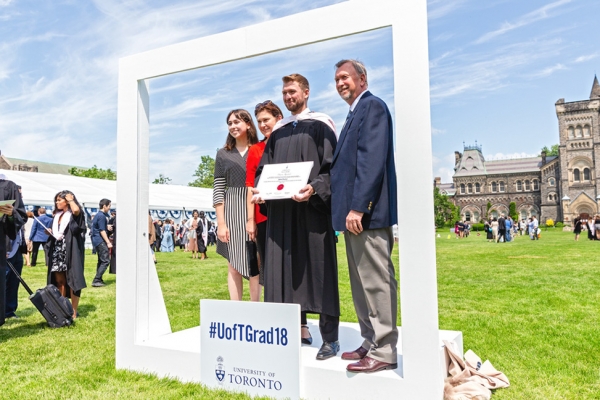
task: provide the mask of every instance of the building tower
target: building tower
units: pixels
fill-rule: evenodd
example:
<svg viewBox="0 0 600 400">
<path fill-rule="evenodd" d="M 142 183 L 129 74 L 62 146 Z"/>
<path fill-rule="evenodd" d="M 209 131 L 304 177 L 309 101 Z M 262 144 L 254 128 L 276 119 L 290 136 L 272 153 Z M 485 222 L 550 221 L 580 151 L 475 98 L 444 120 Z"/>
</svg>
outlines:
<svg viewBox="0 0 600 400">
<path fill-rule="evenodd" d="M 600 159 L 600 84 L 595 76 L 589 100 L 567 102 L 563 99 L 559 99 L 555 104 L 556 112 L 558 118 L 560 142 L 559 146 L 560 156 L 560 174 L 561 210 L 565 223 L 571 223 L 575 217 L 580 216 L 586 217 L 600 212 L 600 182 L 597 178 L 600 173 L 600 163 L 595 162 Z M 553 177 L 549 173 L 546 177 L 542 171 L 542 180 L 545 184 Z"/>
</svg>

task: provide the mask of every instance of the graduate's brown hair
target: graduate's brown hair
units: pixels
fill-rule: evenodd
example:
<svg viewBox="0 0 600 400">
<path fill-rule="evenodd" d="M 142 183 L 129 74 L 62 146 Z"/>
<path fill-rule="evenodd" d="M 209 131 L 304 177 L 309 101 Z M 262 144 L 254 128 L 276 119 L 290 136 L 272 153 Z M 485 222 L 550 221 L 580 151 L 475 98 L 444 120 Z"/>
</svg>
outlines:
<svg viewBox="0 0 600 400">
<path fill-rule="evenodd" d="M 309 83 L 307 79 L 303 76 L 300 74 L 295 73 L 283 77 L 282 80 L 284 84 L 286 84 L 292 82 L 297 82 L 302 89 L 305 90 L 310 90 Z"/>
<path fill-rule="evenodd" d="M 231 115 L 235 115 L 235 117 L 243 121 L 248 125 L 247 134 L 247 138 L 249 146 L 257 143 L 258 141 L 257 131 L 252 118 L 249 112 L 243 109 L 234 109 L 227 114 L 226 121 L 227 124 Z M 236 139 L 228 133 L 226 141 L 224 148 L 229 151 L 233 149 L 236 144 Z"/>
</svg>

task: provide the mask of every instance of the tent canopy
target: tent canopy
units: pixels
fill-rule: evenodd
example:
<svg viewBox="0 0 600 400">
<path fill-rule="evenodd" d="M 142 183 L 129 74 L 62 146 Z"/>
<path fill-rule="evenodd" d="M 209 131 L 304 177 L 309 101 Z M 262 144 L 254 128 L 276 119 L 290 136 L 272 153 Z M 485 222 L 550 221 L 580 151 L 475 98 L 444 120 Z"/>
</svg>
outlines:
<svg viewBox="0 0 600 400">
<path fill-rule="evenodd" d="M 24 203 L 31 206 L 53 206 L 53 201 L 55 194 L 63 190 L 70 190 L 76 195 L 77 199 L 84 207 L 97 208 L 99 201 L 103 198 L 111 199 L 113 208 L 117 208 L 118 202 L 116 187 L 116 181 L 96 179 L 65 175 L 5 170 L 0 170 L 0 173 L 5 174 L 7 180 L 11 180 L 22 187 Z M 149 209 L 154 210 L 185 210 L 189 211 L 195 209 L 214 212 L 213 204 L 212 189 L 175 185 L 149 184 Z"/>
</svg>

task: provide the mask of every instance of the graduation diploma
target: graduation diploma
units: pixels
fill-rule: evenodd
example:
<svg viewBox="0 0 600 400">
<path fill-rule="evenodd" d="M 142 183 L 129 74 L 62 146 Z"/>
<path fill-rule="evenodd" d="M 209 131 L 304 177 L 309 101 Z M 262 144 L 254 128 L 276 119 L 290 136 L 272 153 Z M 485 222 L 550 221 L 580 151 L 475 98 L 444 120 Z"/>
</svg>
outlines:
<svg viewBox="0 0 600 400">
<path fill-rule="evenodd" d="M 0 202 L 0 206 L 9 205 L 13 205 L 15 201 L 16 200 L 3 200 L 1 201 Z M 4 213 L 2 212 L 0 212 L 0 217 L 4 216 Z"/>
<path fill-rule="evenodd" d="M 299 191 L 307 184 L 314 162 L 308 161 L 306 162 L 283 163 L 277 164 L 269 164 L 264 166 L 260 178 L 257 188 L 261 198 L 265 200 L 288 199 L 295 195 L 299 194 Z"/>
</svg>

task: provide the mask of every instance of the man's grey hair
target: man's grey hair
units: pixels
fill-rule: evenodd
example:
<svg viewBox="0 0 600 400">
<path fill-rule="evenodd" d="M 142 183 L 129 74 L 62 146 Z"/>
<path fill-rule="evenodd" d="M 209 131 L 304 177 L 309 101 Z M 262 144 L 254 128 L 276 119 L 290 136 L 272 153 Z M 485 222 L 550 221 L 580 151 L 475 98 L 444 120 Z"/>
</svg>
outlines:
<svg viewBox="0 0 600 400">
<path fill-rule="evenodd" d="M 350 62 L 359 76 L 363 74 L 365 75 L 365 82 L 368 87 L 367 70 L 365 66 L 361 61 L 354 59 L 343 59 L 341 60 L 335 64 L 335 68 L 337 69 L 341 67 L 343 65 Z"/>
</svg>

